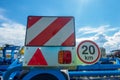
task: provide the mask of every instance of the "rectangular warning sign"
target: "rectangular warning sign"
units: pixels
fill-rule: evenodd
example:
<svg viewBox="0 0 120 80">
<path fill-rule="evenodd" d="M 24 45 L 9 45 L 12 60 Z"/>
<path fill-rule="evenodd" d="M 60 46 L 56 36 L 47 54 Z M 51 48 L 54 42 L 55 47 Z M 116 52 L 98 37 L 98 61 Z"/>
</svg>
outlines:
<svg viewBox="0 0 120 80">
<path fill-rule="evenodd" d="M 57 16 L 59 17 L 53 16 L 30 16 L 28 17 L 27 28 L 26 33 L 25 46 L 75 46 L 75 30 L 74 17 L 61 17 Z"/>
</svg>

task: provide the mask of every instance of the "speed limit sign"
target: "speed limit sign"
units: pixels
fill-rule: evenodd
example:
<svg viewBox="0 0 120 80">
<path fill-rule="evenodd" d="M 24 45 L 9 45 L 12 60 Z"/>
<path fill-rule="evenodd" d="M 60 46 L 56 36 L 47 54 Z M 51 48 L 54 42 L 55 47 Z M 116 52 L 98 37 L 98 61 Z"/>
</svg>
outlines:
<svg viewBox="0 0 120 80">
<path fill-rule="evenodd" d="M 84 40 L 86 41 L 82 41 L 78 46 L 77 49 L 77 53 L 78 57 L 83 63 L 88 64 L 94 64 L 95 63 L 100 59 L 101 55 L 100 50 L 98 46 L 95 42 L 88 40 Z"/>
</svg>

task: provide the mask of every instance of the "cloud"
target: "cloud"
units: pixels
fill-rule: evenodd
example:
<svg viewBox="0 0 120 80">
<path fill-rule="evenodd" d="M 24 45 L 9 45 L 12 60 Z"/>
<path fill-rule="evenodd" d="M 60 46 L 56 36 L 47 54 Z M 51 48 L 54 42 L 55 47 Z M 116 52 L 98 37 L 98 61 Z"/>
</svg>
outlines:
<svg viewBox="0 0 120 80">
<path fill-rule="evenodd" d="M 76 38 L 76 40 L 77 46 L 81 41 L 88 40 L 94 40 L 94 37 L 84 37 L 80 38 Z"/>
<path fill-rule="evenodd" d="M 107 40 L 107 35 L 102 33 L 98 33 L 95 35 L 94 36 L 93 40 L 101 47 L 103 47 L 104 43 L 105 43 L 109 40 Z"/>
<path fill-rule="evenodd" d="M 82 35 L 86 35 L 84 34 L 90 35 L 91 33 L 95 33 L 93 35 L 88 37 L 84 36 L 81 37 L 76 39 L 77 43 L 78 43 L 84 40 L 91 40 L 96 42 L 99 46 L 100 47 L 105 47 L 107 52 L 109 52 L 116 49 L 120 49 L 120 31 L 117 30 L 120 30 L 118 27 L 114 27 L 107 25 L 103 25 L 105 26 L 101 26 L 97 27 L 97 30 L 96 28 L 88 27 L 89 26 L 81 28 L 79 29 L 80 33 L 81 31 L 80 36 L 81 34 L 82 33 Z M 113 34 L 109 35 L 109 33 L 113 32 L 111 31 L 115 31 Z M 79 35 L 79 33 L 76 34 Z"/>
<path fill-rule="evenodd" d="M 112 37 L 108 37 L 108 41 L 105 43 L 104 44 L 104 48 L 105 46 L 108 50 L 119 49 L 120 49 L 120 31 L 116 32 Z"/>
<path fill-rule="evenodd" d="M 90 34 L 95 33 L 99 33 L 97 32 L 102 33 L 104 33 L 118 30 L 118 28 L 114 28 L 113 26 L 113 28 L 109 25 L 102 25 L 104 26 L 100 26 L 96 28 L 95 26 L 95 28 L 93 27 L 87 26 L 83 27 L 78 30 L 78 33 L 82 33 L 82 35 Z"/>
<path fill-rule="evenodd" d="M 8 44 L 21 45 L 19 46 L 24 45 L 25 35 L 25 26 L 16 22 L 13 21 L 7 18 L 0 14 L 0 22 L 1 20 L 0 25 L 0 46 L 6 44 Z"/>
<path fill-rule="evenodd" d="M 106 35 L 101 33 L 98 33 L 93 36 L 87 37 L 78 38 L 76 39 L 77 43 L 78 43 L 84 40 L 91 40 L 96 42 L 99 46 L 103 47 L 103 44 L 108 41 L 107 38 L 107 36 Z"/>
</svg>

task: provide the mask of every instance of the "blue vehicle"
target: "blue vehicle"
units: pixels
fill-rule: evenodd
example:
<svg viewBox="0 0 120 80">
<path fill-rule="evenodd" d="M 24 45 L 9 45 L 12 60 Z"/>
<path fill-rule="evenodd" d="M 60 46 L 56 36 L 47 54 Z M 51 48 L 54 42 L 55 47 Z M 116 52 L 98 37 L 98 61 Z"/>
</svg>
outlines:
<svg viewBox="0 0 120 80">
<path fill-rule="evenodd" d="M 70 16 L 64 17 L 66 16 L 28 16 L 25 41 L 24 50 L 24 55 L 20 55 L 21 58 L 18 57 L 14 59 L 15 50 L 18 49 L 17 46 L 9 46 L 3 47 L 2 52 L 3 50 L 3 55 L 0 61 L 1 66 L 0 67 L 1 75 L 3 78 L 3 80 L 69 80 L 76 79 L 80 80 L 80 77 L 85 76 L 85 77 L 92 76 L 103 76 L 120 75 L 120 70 L 119 72 L 120 64 L 119 59 L 117 58 L 101 58 L 100 60 L 101 54 L 101 52 L 99 48 L 95 42 L 88 40 L 86 40 L 82 42 L 76 47 L 74 22 L 74 18 Z M 75 68 L 72 71 L 71 68 Z M 23 60 L 20 59 L 24 58 Z M 11 52 L 8 51 L 12 50 L 11 51 Z M 17 52 L 20 53 L 20 52 L 21 51 Z M 86 63 L 85 65 L 83 64 Z"/>
<path fill-rule="evenodd" d="M 77 68 L 73 70 L 69 70 L 70 79 L 73 80 L 85 80 L 83 79 L 88 80 L 119 80 L 120 76 L 120 59 L 117 57 L 107 57 L 105 58 L 106 57 L 102 58 L 96 63 L 92 65 L 80 65 L 76 67 Z"/>
<path fill-rule="evenodd" d="M 1 46 L 1 51 L 0 55 L 1 53 L 0 60 L 0 76 L 3 76 L 6 71 L 13 67 L 18 65 L 19 64 L 21 66 L 23 64 L 19 63 L 19 62 L 17 58 L 17 55 L 19 51 L 20 47 L 21 46 L 17 46 L 5 44 L 2 48 Z"/>
</svg>

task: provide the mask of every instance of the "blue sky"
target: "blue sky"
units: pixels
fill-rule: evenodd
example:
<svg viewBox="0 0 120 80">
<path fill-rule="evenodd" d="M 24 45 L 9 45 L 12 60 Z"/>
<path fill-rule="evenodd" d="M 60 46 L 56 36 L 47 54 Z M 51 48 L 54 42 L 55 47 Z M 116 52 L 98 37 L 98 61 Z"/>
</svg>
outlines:
<svg viewBox="0 0 120 80">
<path fill-rule="evenodd" d="M 72 16 L 71 15 L 75 17 L 77 21 L 80 26 L 83 25 L 90 25 L 95 26 L 103 24 L 111 24 L 116 26 L 120 25 L 119 20 L 120 22 L 120 13 L 119 9 L 120 7 L 119 5 L 120 1 L 118 0 L 62 0 L 58 1 L 54 0 L 21 0 L 18 1 L 14 0 L 1 0 L 0 3 L 0 7 L 6 10 L 6 17 L 11 18 L 16 21 L 22 24 L 26 25 L 26 21 L 25 21 L 27 16 L 30 15 L 47 15 L 52 16 L 56 15 L 60 16 L 64 15 L 68 16 L 68 15 Z"/>
<path fill-rule="evenodd" d="M 20 45 L 24 43 L 25 27 L 27 23 L 27 17 L 28 15 L 53 16 L 74 16 L 75 18 L 76 36 L 76 41 L 79 42 L 83 40 L 88 39 L 92 40 L 98 43 L 100 47 L 101 46 L 106 48 L 109 50 L 115 49 L 119 49 L 120 47 L 120 4 L 119 6 L 120 0 L 58 0 L 60 1 L 52 0 L 9 0 L 0 0 L 0 33 L 2 38 L 0 42 L 0 44 L 2 44 L 8 42 L 12 42 L 12 44 L 16 44 L 19 43 Z M 16 38 L 12 35 L 16 35 L 16 34 L 20 36 L 17 38 Z M 19 30 L 18 27 L 17 26 L 19 26 Z M 15 33 L 18 32 L 19 31 L 19 33 Z M 4 37 L 3 34 L 3 32 L 4 33 Z"/>
</svg>

